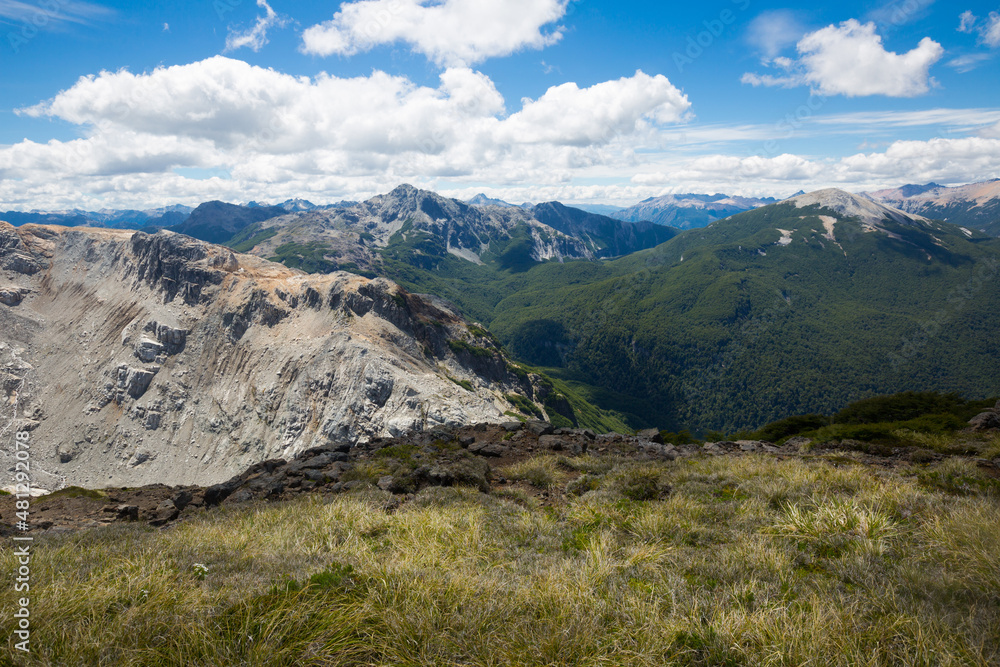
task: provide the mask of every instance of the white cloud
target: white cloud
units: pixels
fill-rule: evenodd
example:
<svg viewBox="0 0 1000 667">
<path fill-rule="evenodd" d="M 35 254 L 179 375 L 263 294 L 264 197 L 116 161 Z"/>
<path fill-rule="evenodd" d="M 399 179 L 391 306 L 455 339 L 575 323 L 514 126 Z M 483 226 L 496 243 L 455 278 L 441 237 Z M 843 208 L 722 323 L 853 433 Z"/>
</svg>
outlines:
<svg viewBox="0 0 1000 667">
<path fill-rule="evenodd" d="M 971 10 L 967 10 L 960 15 L 960 24 L 957 30 L 964 33 L 970 33 L 974 32 L 974 27 L 978 20 Z"/>
<path fill-rule="evenodd" d="M 568 0 L 359 0 L 343 4 L 332 20 L 308 28 L 303 34 L 302 52 L 321 56 L 357 54 L 380 45 L 404 42 L 439 65 L 448 66 L 472 65 L 492 57 L 505 56 L 527 48 L 540 49 L 555 43 L 562 37 L 562 27 L 542 30 L 565 16 Z"/>
<path fill-rule="evenodd" d="M 823 95 L 913 97 L 928 92 L 933 82 L 929 75 L 929 68 L 944 55 L 943 46 L 926 37 L 912 50 L 902 55 L 885 50 L 874 23 L 863 24 L 852 19 L 835 26 L 830 26 L 806 35 L 796 46 L 800 56 L 797 61 L 782 59 L 775 63 L 787 73 L 778 76 L 746 73 L 741 80 L 750 85 L 783 86 L 810 85 L 814 91 Z"/>
<path fill-rule="evenodd" d="M 602 83 L 582 90 L 573 82 L 551 88 L 538 100 L 523 100 L 523 109 L 503 122 L 505 138 L 514 143 L 547 143 L 559 145 L 581 146 L 606 144 L 622 135 L 630 135 L 642 130 L 647 122 L 662 124 L 674 123 L 683 119 L 691 105 L 687 98 L 662 75 L 651 76 L 639 71 L 632 77 Z"/>
<path fill-rule="evenodd" d="M 995 12 L 991 12 L 987 21 L 986 26 L 982 29 L 981 38 L 982 42 L 988 46 L 995 48 L 1000 47 L 1000 13 Z"/>
<path fill-rule="evenodd" d="M 1000 139 L 1000 122 L 998 122 L 994 125 L 983 129 L 979 132 L 979 136 L 985 138 Z"/>
<path fill-rule="evenodd" d="M 36 4 L 31 4 L 17 0 L 0 0 L 0 19 L 28 24 L 40 30 L 55 28 L 62 24 L 69 23 L 87 25 L 98 19 L 105 19 L 113 15 L 114 11 L 102 6 L 86 2 L 71 0 L 63 0 L 56 2 L 44 2 Z"/>
<path fill-rule="evenodd" d="M 692 159 L 670 160 L 661 165 L 650 165 L 632 178 L 633 185 L 639 187 L 659 186 L 671 188 L 675 192 L 690 191 L 780 195 L 802 189 L 807 191 L 829 187 L 839 187 L 854 191 L 877 190 L 889 183 L 927 183 L 959 184 L 982 181 L 1000 175 L 1000 139 L 983 136 L 954 139 L 937 138 L 927 141 L 895 141 L 882 152 L 860 153 L 839 159 L 818 159 L 788 154 L 771 157 L 757 156 L 708 155 Z M 1000 127 L 996 127 L 997 137 L 1000 137 Z"/>
<path fill-rule="evenodd" d="M 776 10 L 762 13 L 751 22 L 748 29 L 747 40 L 754 47 L 767 59 L 773 59 L 784 49 L 797 43 L 807 31 L 795 13 L 788 10 Z"/>
<path fill-rule="evenodd" d="M 979 22 L 979 18 L 970 11 L 965 11 L 960 17 L 960 23 L 958 31 L 970 34 L 978 34 L 978 42 L 983 45 L 993 48 L 1000 47 L 1000 13 L 992 11 L 982 24 Z"/>
<path fill-rule="evenodd" d="M 953 68 L 960 73 L 966 73 L 975 69 L 984 62 L 988 61 L 992 57 L 988 54 L 978 53 L 976 54 L 968 54 L 960 56 L 948 61 L 947 65 Z"/>
<path fill-rule="evenodd" d="M 60 202 L 74 206 L 129 206 L 200 201 L 204 197 L 237 200 L 304 196 L 322 201 L 383 191 L 405 181 L 428 185 L 440 178 L 518 186 L 568 183 L 576 176 L 605 175 L 626 168 L 658 129 L 684 118 L 692 105 L 665 77 L 636 72 L 633 76 L 582 88 L 572 83 L 554 87 L 536 100 L 527 100 L 509 117 L 506 102 L 487 75 L 462 67 L 442 71 L 438 87 L 418 86 L 408 79 L 377 71 L 366 77 L 297 77 L 221 56 L 187 65 L 161 68 L 140 74 L 120 70 L 84 77 L 52 99 L 18 112 L 33 117 L 52 117 L 80 126 L 85 137 L 71 142 L 23 143 L 0 149 L 0 200 L 49 208 Z M 192 167 L 232 176 L 196 181 L 177 175 Z"/>
<path fill-rule="evenodd" d="M 280 27 L 286 24 L 285 20 L 276 13 L 265 0 L 257 0 L 257 6 L 265 10 L 265 15 L 258 17 L 254 26 L 250 29 L 242 32 L 230 29 L 226 42 L 226 51 L 233 51 L 245 47 L 257 52 L 268 43 L 267 32 L 271 27 Z"/>
</svg>

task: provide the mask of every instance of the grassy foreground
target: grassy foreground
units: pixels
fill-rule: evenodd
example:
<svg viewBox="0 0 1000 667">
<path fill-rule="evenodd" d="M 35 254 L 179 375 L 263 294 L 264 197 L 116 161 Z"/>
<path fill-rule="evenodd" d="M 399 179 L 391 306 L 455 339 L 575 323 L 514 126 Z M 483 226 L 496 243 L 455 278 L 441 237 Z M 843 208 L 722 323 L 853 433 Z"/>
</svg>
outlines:
<svg viewBox="0 0 1000 667">
<path fill-rule="evenodd" d="M 380 491 L 210 512 L 161 532 L 139 525 L 118 525 L 39 541 L 32 565 L 32 657 L 16 655 L 11 640 L 0 664 L 39 665 L 993 665 L 1000 663 L 1000 496 L 997 485 L 965 458 L 892 471 L 857 464 L 849 452 L 823 458 L 782 460 L 761 456 L 698 458 L 644 465 L 593 458 L 544 457 L 519 463 L 506 474 L 533 486 L 486 495 L 471 489 L 428 489 L 390 514 Z M 10 584 L 0 591 L 3 636 L 15 629 L 9 614 L 17 597 Z M 3 572 L 14 571 L 14 558 L 7 548 L 0 557 Z M 548 488 L 555 505 L 539 505 L 541 488 Z"/>
</svg>

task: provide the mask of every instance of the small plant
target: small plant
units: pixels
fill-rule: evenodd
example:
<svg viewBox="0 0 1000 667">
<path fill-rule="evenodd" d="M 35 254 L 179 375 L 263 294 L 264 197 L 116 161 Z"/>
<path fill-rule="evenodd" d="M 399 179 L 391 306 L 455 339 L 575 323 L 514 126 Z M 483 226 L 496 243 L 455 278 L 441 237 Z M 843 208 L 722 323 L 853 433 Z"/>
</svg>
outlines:
<svg viewBox="0 0 1000 667">
<path fill-rule="evenodd" d="M 354 571 L 352 566 L 348 564 L 342 564 L 334 562 L 328 568 L 318 573 L 314 574 L 310 577 L 309 584 L 320 588 L 333 589 L 345 588 L 353 584 L 353 580 L 351 576 Z"/>
<path fill-rule="evenodd" d="M 639 469 L 631 469 L 624 472 L 619 479 L 621 493 L 625 498 L 635 501 L 647 501 L 658 500 L 668 497 L 672 491 L 672 487 L 662 479 L 659 472 Z"/>
<path fill-rule="evenodd" d="M 564 473 L 559 470 L 555 457 L 537 457 L 512 465 L 506 470 L 505 475 L 511 479 L 524 481 L 540 489 L 548 490 L 552 488 L 564 477 Z"/>
<path fill-rule="evenodd" d="M 468 391 L 472 392 L 474 391 L 474 387 L 470 381 L 465 380 L 461 380 L 448 375 L 447 378 L 457 385 Z"/>
<path fill-rule="evenodd" d="M 590 491 L 598 489 L 600 485 L 600 478 L 596 476 L 588 474 L 584 474 L 569 482 L 566 487 L 566 494 L 572 496 L 581 496 Z"/>
<path fill-rule="evenodd" d="M 205 564 L 199 563 L 194 563 L 191 567 L 194 576 L 196 580 L 200 581 L 204 581 L 206 579 L 209 569 Z"/>
</svg>

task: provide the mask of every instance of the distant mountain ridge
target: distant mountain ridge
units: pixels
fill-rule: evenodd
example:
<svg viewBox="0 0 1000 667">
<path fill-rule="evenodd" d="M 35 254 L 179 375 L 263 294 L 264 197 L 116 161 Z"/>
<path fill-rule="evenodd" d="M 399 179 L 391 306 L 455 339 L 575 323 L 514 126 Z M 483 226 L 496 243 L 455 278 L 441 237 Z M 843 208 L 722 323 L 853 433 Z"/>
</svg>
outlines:
<svg viewBox="0 0 1000 667">
<path fill-rule="evenodd" d="M 684 229 L 703 227 L 717 220 L 749 210 L 777 202 L 775 198 L 750 198 L 720 194 L 709 195 L 691 194 L 679 194 L 650 198 L 631 207 L 609 214 L 614 218 L 627 221 L 648 221 L 663 225 Z"/>
<path fill-rule="evenodd" d="M 629 223 L 575 209 L 553 202 L 527 208 L 495 204 L 471 204 L 403 184 L 392 191 L 352 206 L 283 215 L 254 223 L 228 241 L 234 248 L 308 270 L 319 271 L 345 266 L 365 272 L 378 272 L 385 261 L 401 261 L 425 268 L 435 268 L 449 255 L 474 264 L 493 262 L 504 269 L 518 269 L 549 260 L 592 259 L 620 256 L 662 243 L 675 235 L 677 231 L 648 223 Z"/>
<path fill-rule="evenodd" d="M 41 224 L 74 227 L 84 226 L 117 229 L 138 229 L 149 226 L 166 227 L 182 223 L 193 209 L 182 204 L 146 210 L 115 210 L 87 211 L 76 209 L 68 211 L 40 211 L 20 212 L 14 211 L 0 212 L 0 219 L 16 226 L 27 224 Z"/>
<path fill-rule="evenodd" d="M 979 230 L 995 237 L 1000 236 L 1000 178 L 994 180 L 953 187 L 942 186 L 934 183 L 923 185 L 908 185 L 894 189 L 888 189 L 865 193 L 872 200 L 887 204 L 907 212 L 921 215 L 928 218 L 938 219 Z"/>
</svg>

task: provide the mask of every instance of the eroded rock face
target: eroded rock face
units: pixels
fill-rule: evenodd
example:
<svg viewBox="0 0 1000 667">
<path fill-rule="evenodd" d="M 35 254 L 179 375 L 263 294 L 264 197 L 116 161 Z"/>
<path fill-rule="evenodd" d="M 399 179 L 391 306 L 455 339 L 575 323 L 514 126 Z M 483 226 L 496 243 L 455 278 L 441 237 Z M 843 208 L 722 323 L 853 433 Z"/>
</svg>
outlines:
<svg viewBox="0 0 1000 667">
<path fill-rule="evenodd" d="M 531 383 L 518 377 L 492 341 L 476 337 L 465 323 L 443 303 L 410 295 L 386 279 L 368 280 L 352 274 L 311 275 L 168 232 L 152 235 L 128 231 L 26 226 L 17 229 L 0 222 L 0 266 L 16 255 L 47 269 L 27 277 L 14 269 L 0 268 L 0 284 L 19 283 L 31 291 L 16 307 L 0 307 L 0 424 L 25 416 L 35 420 L 33 462 L 46 489 L 68 484 L 95 487 L 154 483 L 211 485 L 260 461 L 294 457 L 298 452 L 335 442 L 356 443 L 444 426 L 505 421 L 504 412 L 514 409 L 503 396 L 514 393 L 535 399 Z"/>
</svg>

